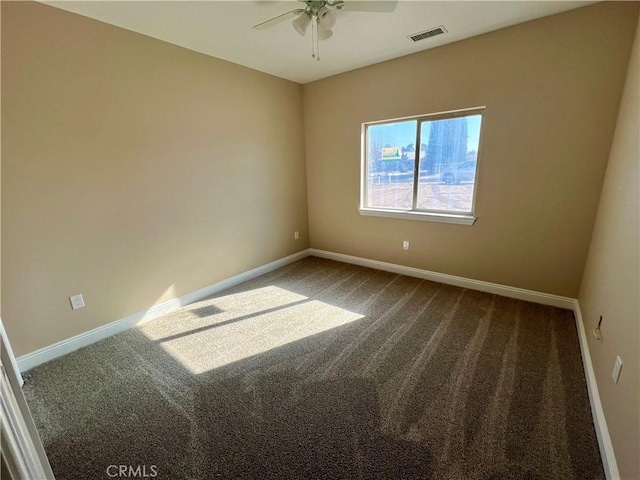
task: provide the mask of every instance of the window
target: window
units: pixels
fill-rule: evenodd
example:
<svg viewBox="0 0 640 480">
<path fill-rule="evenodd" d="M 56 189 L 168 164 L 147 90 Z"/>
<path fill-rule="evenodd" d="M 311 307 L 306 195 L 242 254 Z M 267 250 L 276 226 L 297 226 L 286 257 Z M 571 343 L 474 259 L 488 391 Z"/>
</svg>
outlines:
<svg viewBox="0 0 640 480">
<path fill-rule="evenodd" d="M 476 108 L 462 111 L 449 112 L 397 120 L 364 124 L 363 162 L 360 214 L 471 224 L 475 221 L 474 212 L 474 201 L 481 128 L 484 109 Z"/>
</svg>

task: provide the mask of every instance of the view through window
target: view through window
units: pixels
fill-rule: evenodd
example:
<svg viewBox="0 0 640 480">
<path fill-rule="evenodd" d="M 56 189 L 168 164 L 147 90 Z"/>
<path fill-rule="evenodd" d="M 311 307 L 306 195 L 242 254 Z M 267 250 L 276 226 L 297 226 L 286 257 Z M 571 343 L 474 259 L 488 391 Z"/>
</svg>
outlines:
<svg viewBox="0 0 640 480">
<path fill-rule="evenodd" d="M 482 118 L 482 108 L 446 114 L 437 114 L 403 120 L 366 124 L 365 169 L 366 184 L 363 198 L 364 208 L 374 209 L 441 213 L 472 214 Z"/>
</svg>

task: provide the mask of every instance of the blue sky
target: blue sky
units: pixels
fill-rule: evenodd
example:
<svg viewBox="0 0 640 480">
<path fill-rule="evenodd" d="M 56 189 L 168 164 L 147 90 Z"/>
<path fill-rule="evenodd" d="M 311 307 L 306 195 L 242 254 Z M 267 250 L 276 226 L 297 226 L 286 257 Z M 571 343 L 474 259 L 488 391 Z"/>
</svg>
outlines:
<svg viewBox="0 0 640 480">
<path fill-rule="evenodd" d="M 383 125 L 371 127 L 382 132 L 384 144 L 389 144 L 395 147 L 404 147 L 411 143 L 415 144 L 416 127 L 417 121 L 413 120 Z M 479 140 L 481 120 L 482 115 L 475 115 L 467 117 L 468 140 L 467 143 L 467 151 L 476 150 Z M 427 121 L 423 123 L 421 135 L 422 139 L 420 143 L 428 143 L 429 133 L 431 123 Z"/>
</svg>

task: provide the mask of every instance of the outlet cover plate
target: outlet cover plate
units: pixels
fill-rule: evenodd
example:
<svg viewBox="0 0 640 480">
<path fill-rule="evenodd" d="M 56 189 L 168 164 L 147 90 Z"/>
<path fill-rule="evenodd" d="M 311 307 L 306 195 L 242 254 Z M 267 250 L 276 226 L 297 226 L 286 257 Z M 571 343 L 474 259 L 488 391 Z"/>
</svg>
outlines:
<svg viewBox="0 0 640 480">
<path fill-rule="evenodd" d="M 621 370 L 623 364 L 622 360 L 619 355 L 618 357 L 617 355 L 614 365 L 612 376 L 615 383 L 618 383 L 619 378 Z"/>
<path fill-rule="evenodd" d="M 71 304 L 73 310 L 74 310 L 85 307 L 85 305 L 82 294 L 79 294 L 69 297 Z"/>
</svg>

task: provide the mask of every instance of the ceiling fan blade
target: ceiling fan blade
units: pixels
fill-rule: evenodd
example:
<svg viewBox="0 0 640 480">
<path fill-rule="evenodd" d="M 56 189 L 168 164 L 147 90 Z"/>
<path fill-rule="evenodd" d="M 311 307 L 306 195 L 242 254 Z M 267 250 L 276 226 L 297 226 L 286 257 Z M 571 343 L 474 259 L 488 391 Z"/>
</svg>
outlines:
<svg viewBox="0 0 640 480">
<path fill-rule="evenodd" d="M 384 13 L 390 13 L 395 10 L 398 2 L 397 0 L 345 0 L 344 5 L 341 11 L 377 12 Z"/>
<path fill-rule="evenodd" d="M 253 29 L 259 30 L 263 30 L 288 20 L 294 18 L 299 15 L 305 11 L 304 9 L 296 9 L 277 16 L 253 26 Z"/>
</svg>

